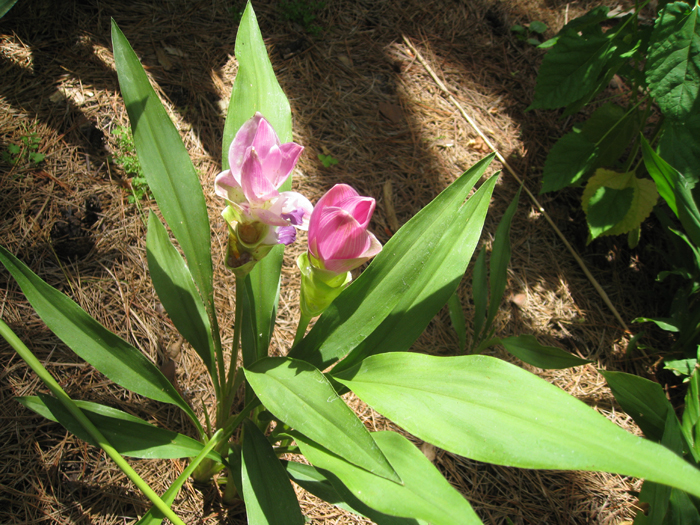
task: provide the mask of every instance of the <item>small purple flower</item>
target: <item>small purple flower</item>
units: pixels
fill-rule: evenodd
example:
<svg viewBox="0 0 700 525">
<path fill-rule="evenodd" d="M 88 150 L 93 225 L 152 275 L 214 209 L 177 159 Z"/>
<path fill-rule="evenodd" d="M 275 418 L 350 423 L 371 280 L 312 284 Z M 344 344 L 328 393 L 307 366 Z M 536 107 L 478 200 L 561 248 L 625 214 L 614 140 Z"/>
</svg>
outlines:
<svg viewBox="0 0 700 525">
<path fill-rule="evenodd" d="M 229 169 L 216 176 L 215 189 L 217 195 L 226 199 L 228 206 L 224 213 L 227 222 L 233 227 L 232 223 L 243 224 L 261 223 L 270 227 L 264 237 L 258 240 L 266 244 L 288 244 L 294 241 L 296 234 L 289 231 L 290 226 L 307 230 L 312 208 L 311 203 L 302 195 L 293 191 L 281 192 L 277 191 L 289 177 L 304 147 L 293 142 L 281 144 L 274 130 L 262 115 L 258 112 L 239 129 L 229 149 Z"/>
<path fill-rule="evenodd" d="M 383 248 L 374 235 L 366 230 L 376 205 L 374 198 L 360 196 L 351 186 L 339 184 L 330 189 L 318 202 L 311 215 L 309 227 L 309 253 L 313 264 L 318 261 L 322 269 L 336 274 L 347 272 L 359 266 L 379 253 Z"/>
</svg>

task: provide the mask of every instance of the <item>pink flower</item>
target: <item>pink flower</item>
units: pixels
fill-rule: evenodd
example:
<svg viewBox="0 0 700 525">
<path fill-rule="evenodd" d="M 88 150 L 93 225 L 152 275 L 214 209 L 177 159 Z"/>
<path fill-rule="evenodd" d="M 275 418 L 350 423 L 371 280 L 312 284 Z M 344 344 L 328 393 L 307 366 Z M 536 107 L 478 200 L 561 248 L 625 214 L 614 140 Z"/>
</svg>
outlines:
<svg viewBox="0 0 700 525">
<path fill-rule="evenodd" d="M 321 265 L 319 269 L 338 274 L 347 272 L 359 266 L 379 253 L 383 247 L 367 228 L 376 205 L 374 198 L 361 196 L 349 185 L 339 184 L 330 189 L 318 202 L 311 215 L 309 226 L 309 252 L 313 266 Z"/>
<path fill-rule="evenodd" d="M 293 142 L 282 144 L 271 126 L 262 115 L 258 112 L 239 129 L 229 149 L 229 169 L 217 175 L 215 182 L 215 193 L 226 200 L 229 205 L 224 215 L 228 223 L 249 224 L 260 223 L 270 226 L 260 241 L 266 244 L 290 244 L 296 237 L 295 228 L 307 229 L 312 209 L 311 203 L 302 195 L 293 191 L 281 192 L 277 191 L 289 177 L 304 147 Z"/>
</svg>

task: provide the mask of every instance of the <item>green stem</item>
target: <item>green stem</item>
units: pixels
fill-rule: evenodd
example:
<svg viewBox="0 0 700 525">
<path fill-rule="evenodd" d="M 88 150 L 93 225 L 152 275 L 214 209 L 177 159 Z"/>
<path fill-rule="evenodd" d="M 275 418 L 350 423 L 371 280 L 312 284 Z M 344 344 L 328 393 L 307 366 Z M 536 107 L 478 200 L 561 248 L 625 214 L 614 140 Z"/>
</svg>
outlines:
<svg viewBox="0 0 700 525">
<path fill-rule="evenodd" d="M 307 328 L 312 318 L 313 317 L 306 316 L 302 311 L 299 322 L 292 347 L 295 347 L 303 338 L 305 334 Z"/>
<path fill-rule="evenodd" d="M 80 423 L 91 436 L 128 477 L 171 522 L 178 525 L 186 525 L 161 499 L 132 468 L 128 463 L 109 442 L 65 392 L 41 363 L 14 333 L 4 321 L 0 318 L 0 333 L 37 375 L 48 387 L 56 397 L 64 406 Z"/>
<path fill-rule="evenodd" d="M 238 358 L 241 334 L 243 307 L 243 296 L 244 278 L 236 276 L 236 292 L 234 330 L 234 336 L 232 345 L 228 375 L 225 387 L 223 391 L 223 397 L 220 402 L 223 406 L 220 407 L 221 423 L 228 417 L 229 411 L 233 402 L 233 396 L 235 393 L 234 386 L 236 374 L 236 366 Z"/>
</svg>

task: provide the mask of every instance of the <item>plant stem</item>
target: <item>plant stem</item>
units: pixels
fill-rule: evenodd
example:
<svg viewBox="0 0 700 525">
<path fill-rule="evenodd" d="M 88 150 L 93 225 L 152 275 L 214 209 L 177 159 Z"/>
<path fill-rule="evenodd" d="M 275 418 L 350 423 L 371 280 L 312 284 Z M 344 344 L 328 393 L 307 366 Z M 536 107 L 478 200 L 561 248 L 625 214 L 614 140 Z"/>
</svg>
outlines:
<svg viewBox="0 0 700 525">
<path fill-rule="evenodd" d="M 41 363 L 14 333 L 4 321 L 0 318 L 0 334 L 17 352 L 20 356 L 49 388 L 56 397 L 64 406 L 79 422 L 96 442 L 128 477 L 171 522 L 177 525 L 186 525 L 160 498 L 150 487 L 132 468 L 128 463 L 109 442 L 65 392 Z"/>
<path fill-rule="evenodd" d="M 312 318 L 313 317 L 306 316 L 302 311 L 299 322 L 292 347 L 295 347 L 303 338 L 305 334 L 307 328 Z"/>
<path fill-rule="evenodd" d="M 223 391 L 223 398 L 222 400 L 224 405 L 222 415 L 225 417 L 221 420 L 223 423 L 224 418 L 228 417 L 228 412 L 233 401 L 232 397 L 233 393 L 234 379 L 236 375 L 236 366 L 239 353 L 243 308 L 242 309 L 243 299 L 243 282 L 244 278 L 236 276 L 236 292 L 234 330 L 234 336 L 232 346 L 227 380 L 226 385 Z"/>
</svg>

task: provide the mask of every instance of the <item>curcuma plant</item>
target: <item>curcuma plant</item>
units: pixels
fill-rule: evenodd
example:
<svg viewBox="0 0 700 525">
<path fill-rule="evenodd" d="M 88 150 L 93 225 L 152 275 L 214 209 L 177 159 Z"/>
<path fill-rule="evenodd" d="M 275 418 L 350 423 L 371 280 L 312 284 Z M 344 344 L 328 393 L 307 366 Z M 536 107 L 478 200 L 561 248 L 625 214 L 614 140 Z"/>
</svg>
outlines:
<svg viewBox="0 0 700 525">
<path fill-rule="evenodd" d="M 233 346 L 226 362 L 213 301 L 214 287 L 209 226 L 203 193 L 188 154 L 130 46 L 114 22 L 112 28 L 114 54 L 122 92 L 131 121 L 137 152 L 155 199 L 183 254 L 173 246 L 165 227 L 154 214 L 149 215 L 147 243 L 149 270 L 157 293 L 173 323 L 207 366 L 216 398 L 215 417 L 202 422 L 160 371 L 136 349 L 104 328 L 67 297 L 46 284 L 8 251 L 0 248 L 0 259 L 44 322 L 69 347 L 112 381 L 145 397 L 180 407 L 198 430 L 194 438 L 168 431 L 109 407 L 70 399 L 20 340 L 1 321 L 0 332 L 55 394 L 20 398 L 21 403 L 105 450 L 154 505 L 138 523 L 182 522 L 170 506 L 190 476 L 203 483 L 215 478 L 223 485 L 225 501 L 243 500 L 249 524 L 304 524 L 291 480 L 323 499 L 383 524 L 463 524 L 482 523 L 468 502 L 409 440 L 397 432 L 369 432 L 340 396 L 348 390 L 414 436 L 450 452 L 482 461 L 528 468 L 608 471 L 642 478 L 700 498 L 700 471 L 669 448 L 626 432 L 568 394 L 523 369 L 488 356 L 437 357 L 408 352 L 410 346 L 455 292 L 479 239 L 495 181 L 492 176 L 467 198 L 490 164 L 492 156 L 478 162 L 400 229 L 383 248 L 367 228 L 375 203 L 344 184 L 332 188 L 313 210 L 304 196 L 290 191 L 290 174 L 302 147 L 292 143 L 291 112 L 286 98 L 274 76 L 251 5 L 246 6 L 235 43 L 239 67 L 224 131 L 224 170 L 215 181 L 230 235 L 225 263 L 236 276 L 236 307 Z M 301 323 L 293 346 L 284 357 L 268 357 L 276 315 L 283 247 L 295 239 L 295 228 L 309 228 L 309 248 L 297 261 L 302 274 Z M 193 458 L 166 493 L 155 494 L 123 457 Z M 368 268 L 352 283 L 349 271 L 371 258 Z M 320 316 L 311 330 L 305 333 L 310 318 Z"/>
</svg>

